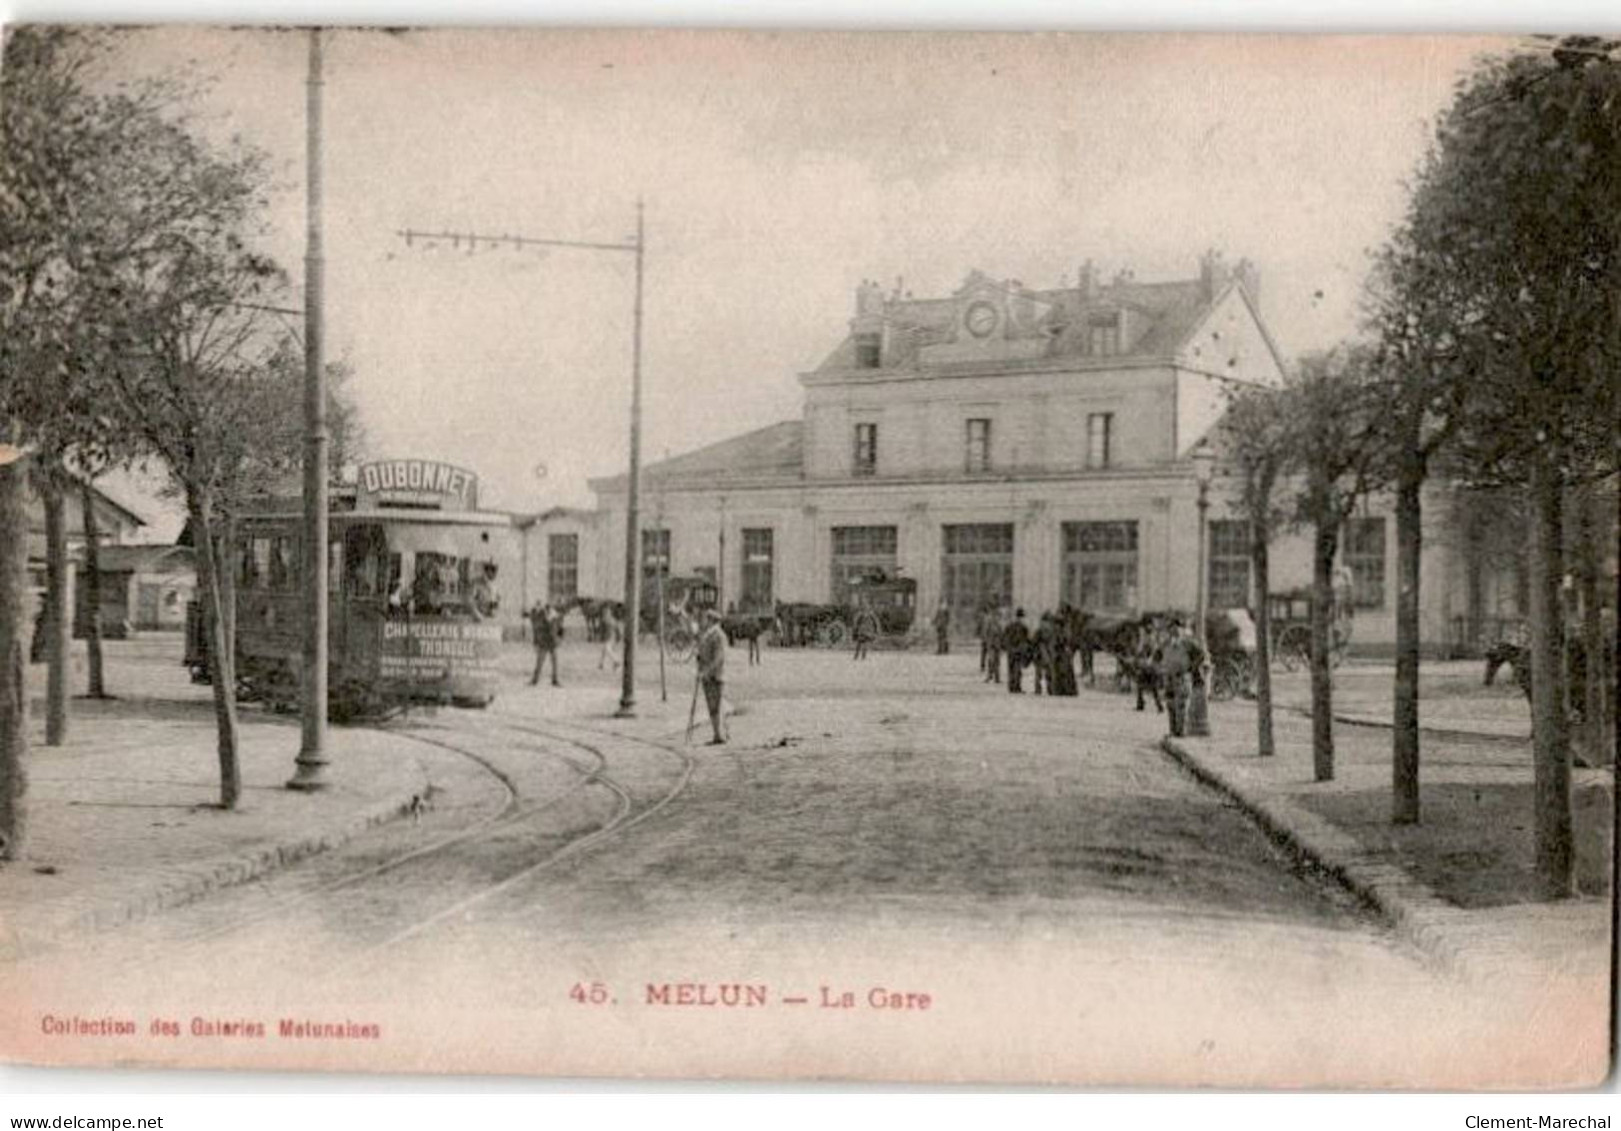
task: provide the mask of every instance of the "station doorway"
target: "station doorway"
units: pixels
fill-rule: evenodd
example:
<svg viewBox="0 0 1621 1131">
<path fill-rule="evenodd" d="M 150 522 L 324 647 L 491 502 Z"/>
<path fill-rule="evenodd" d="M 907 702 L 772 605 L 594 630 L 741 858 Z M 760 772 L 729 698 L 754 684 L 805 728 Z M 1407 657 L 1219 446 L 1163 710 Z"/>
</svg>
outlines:
<svg viewBox="0 0 1621 1131">
<path fill-rule="evenodd" d="M 942 593 L 950 612 L 952 634 L 961 637 L 973 636 L 985 607 L 1011 605 L 1013 598 L 1014 525 L 1010 523 L 960 524 L 943 526 Z M 920 610 L 921 617 L 932 617 L 934 610 Z"/>
</svg>

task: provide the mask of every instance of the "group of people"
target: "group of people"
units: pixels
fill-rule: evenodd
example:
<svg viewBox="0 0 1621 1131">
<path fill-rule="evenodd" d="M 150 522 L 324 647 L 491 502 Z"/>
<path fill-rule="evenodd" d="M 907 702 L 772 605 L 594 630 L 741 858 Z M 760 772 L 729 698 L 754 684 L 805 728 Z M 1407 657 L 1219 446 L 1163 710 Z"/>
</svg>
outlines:
<svg viewBox="0 0 1621 1131">
<path fill-rule="evenodd" d="M 390 612 L 421 616 L 470 615 L 479 621 L 493 618 L 499 607 L 497 586 L 498 564 L 492 561 L 475 562 L 430 552 L 418 552 L 410 579 L 402 575 L 395 578 L 386 599 Z"/>
<path fill-rule="evenodd" d="M 1033 694 L 1077 696 L 1076 654 L 1090 647 L 1082 637 L 1082 620 L 1067 606 L 1042 613 L 1032 626 L 1023 608 L 984 608 L 979 619 L 980 669 L 986 683 L 1000 683 L 1005 662 L 1008 692 L 1023 694 L 1026 671 L 1030 674 Z M 1204 649 L 1179 617 L 1172 616 L 1142 631 L 1133 654 L 1119 658 L 1138 692 L 1138 710 L 1144 709 L 1143 693 L 1151 692 L 1158 705 L 1162 694 L 1173 737 L 1186 733 L 1188 706 L 1195 686 L 1204 683 L 1206 656 Z"/>
<path fill-rule="evenodd" d="M 702 615 L 702 629 L 696 647 L 697 681 L 703 692 L 714 736 L 711 744 L 724 744 L 725 740 L 722 712 L 725 657 L 727 641 L 718 611 L 709 608 Z M 550 660 L 552 686 L 561 687 L 558 663 L 558 652 L 564 636 L 564 607 L 550 602 L 540 602 L 527 612 L 535 655 L 535 665 L 530 681 L 531 687 L 539 683 Z M 613 617 L 610 638 L 621 639 L 623 630 L 622 619 Z M 603 657 L 610 656 L 610 639 L 603 640 Z"/>
<path fill-rule="evenodd" d="M 986 682 L 1001 683 L 1005 657 L 1009 693 L 1024 693 L 1024 673 L 1030 670 L 1034 694 L 1073 696 L 1079 694 L 1074 657 L 1080 645 L 1070 616 L 1044 611 L 1032 628 L 1023 608 L 1016 608 L 1009 617 L 1007 607 L 987 607 L 981 614 L 978 633 L 981 641 L 980 668 Z"/>
</svg>

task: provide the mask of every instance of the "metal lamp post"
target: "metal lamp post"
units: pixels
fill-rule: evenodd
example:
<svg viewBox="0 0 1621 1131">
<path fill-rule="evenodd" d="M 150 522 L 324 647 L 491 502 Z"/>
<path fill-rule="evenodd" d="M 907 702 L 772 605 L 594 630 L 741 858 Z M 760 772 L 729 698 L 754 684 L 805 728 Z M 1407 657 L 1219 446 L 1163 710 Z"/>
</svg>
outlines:
<svg viewBox="0 0 1621 1131">
<path fill-rule="evenodd" d="M 1198 490 L 1198 561 L 1195 634 L 1202 655 L 1200 677 L 1194 683 L 1190 700 L 1187 733 L 1194 737 L 1208 737 L 1210 733 L 1206 689 L 1211 671 L 1206 630 L 1207 610 L 1207 562 L 1209 489 L 1215 469 L 1216 455 L 1208 443 L 1201 442 L 1191 454 Z"/>
<path fill-rule="evenodd" d="M 322 93 L 323 79 L 321 29 L 310 29 L 307 92 L 307 218 L 305 305 L 305 451 L 303 469 L 304 548 L 301 748 L 295 760 L 295 775 L 285 785 L 293 790 L 316 791 L 328 785 L 326 748 L 328 700 L 329 451 L 324 354 L 324 255 L 322 237 Z"/>
</svg>

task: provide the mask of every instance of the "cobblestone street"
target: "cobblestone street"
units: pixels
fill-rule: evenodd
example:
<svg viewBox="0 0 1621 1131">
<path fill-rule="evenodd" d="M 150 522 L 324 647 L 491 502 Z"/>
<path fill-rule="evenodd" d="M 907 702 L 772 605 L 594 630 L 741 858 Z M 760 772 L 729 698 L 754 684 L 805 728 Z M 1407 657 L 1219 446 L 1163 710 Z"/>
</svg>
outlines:
<svg viewBox="0 0 1621 1131">
<path fill-rule="evenodd" d="M 316 1004 L 386 1021 L 407 1061 L 437 1068 L 518 1072 L 541 1059 L 584 1074 L 606 1065 L 623 1018 L 635 1016 L 653 1071 L 702 1076 L 713 1041 L 687 1040 L 696 1011 L 719 1042 L 738 1041 L 751 1071 L 862 1076 L 865 1050 L 918 1075 L 996 1076 L 982 1050 L 1017 1047 L 1017 1019 L 1066 1039 L 1044 1042 L 1046 1073 L 1123 1081 L 1162 1078 L 1173 1063 L 1192 1082 L 1395 1083 L 1417 1074 L 1466 1082 L 1478 1062 L 1500 1081 L 1509 1002 L 1533 986 L 1462 984 L 1338 885 L 1271 842 L 1242 810 L 1193 778 L 1157 747 L 1164 720 L 1102 690 L 1071 700 L 1012 695 L 980 681 L 973 657 L 881 651 L 859 664 L 842 652 L 768 650 L 758 668 L 731 652 L 731 743 L 722 749 L 686 744 L 691 666 L 669 665 L 667 702 L 659 696 L 656 656 L 649 656 L 636 720 L 612 719 L 617 684 L 591 647 L 574 642 L 563 653 L 563 689 L 525 686 L 522 649 L 509 650 L 504 694 L 489 711 L 419 711 L 379 729 L 338 731 L 412 763 L 433 785 L 421 813 L 361 833 L 313 859 L 87 940 L 33 993 L 94 1008 L 87 986 L 120 985 L 120 1000 L 156 1013 L 246 1015 Z M 208 708 L 160 654 L 125 652 L 113 671 L 129 708 L 206 725 Z M 751 1039 L 746 1010 L 675 1006 L 683 992 L 701 1001 L 759 986 L 771 1009 L 803 1012 L 802 1040 Z M 1390 1012 L 1419 1004 L 1470 1038 L 1439 1049 L 1434 1029 L 1391 1033 Z M 919 1024 L 961 1028 L 954 1057 L 907 1052 Z M 926 1011 L 873 1009 L 867 997 L 878 991 L 929 996 Z M 229 1063 L 242 1048 L 205 1042 L 185 1054 Z M 1329 1047 L 1354 1049 L 1355 1071 L 1335 1074 Z M 1602 996 L 1571 1003 L 1601 1029 Z M 251 712 L 249 733 L 294 734 Z M 1584 1044 L 1558 1072 L 1577 1073 L 1590 1057 Z M 1236 705 L 1218 714 L 1218 726 L 1241 726 Z M 487 1024 L 522 1040 L 480 1040 Z M 41 768 L 74 756 L 41 750 Z"/>
</svg>

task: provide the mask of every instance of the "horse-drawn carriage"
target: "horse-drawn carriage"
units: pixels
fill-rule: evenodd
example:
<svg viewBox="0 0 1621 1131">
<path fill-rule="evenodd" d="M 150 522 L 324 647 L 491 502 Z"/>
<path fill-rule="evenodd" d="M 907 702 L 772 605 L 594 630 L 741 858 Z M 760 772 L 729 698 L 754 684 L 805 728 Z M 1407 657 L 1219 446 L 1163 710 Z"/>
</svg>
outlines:
<svg viewBox="0 0 1621 1131">
<path fill-rule="evenodd" d="M 1305 587 L 1269 595 L 1271 626 L 1272 654 L 1288 673 L 1309 666 L 1311 659 L 1311 612 L 1313 600 L 1313 589 Z M 1330 664 L 1336 666 L 1343 662 L 1351 639 L 1353 626 L 1353 607 L 1347 591 L 1337 586 L 1333 594 L 1330 621 Z"/>
<path fill-rule="evenodd" d="M 640 609 L 640 629 L 645 634 L 661 634 L 666 656 L 678 662 L 685 662 L 693 656 L 702 627 L 701 616 L 704 611 L 715 608 L 718 601 L 718 588 L 713 580 L 702 576 L 674 576 L 649 585 Z"/>
<path fill-rule="evenodd" d="M 837 604 L 777 603 L 777 622 L 780 643 L 790 646 L 838 647 L 858 633 L 870 642 L 902 647 L 910 646 L 916 615 L 916 580 L 874 572 L 849 579 L 847 601 Z"/>
</svg>

